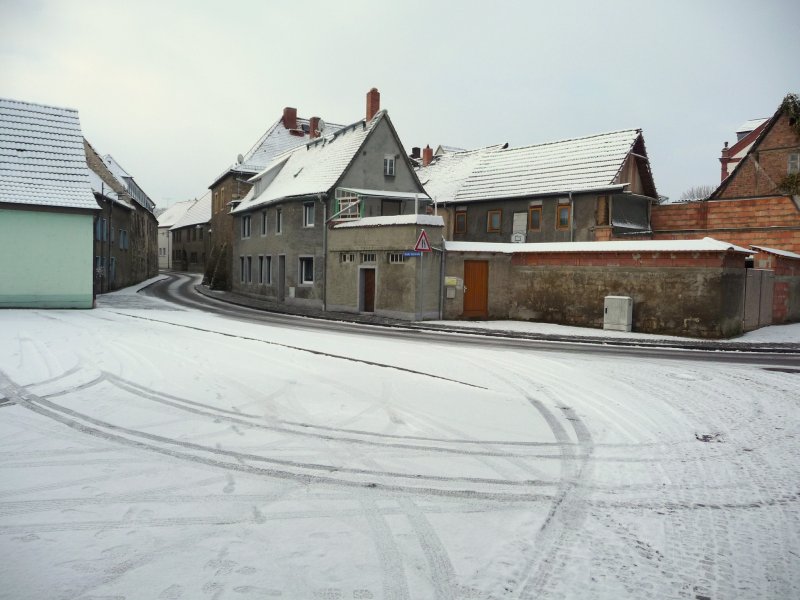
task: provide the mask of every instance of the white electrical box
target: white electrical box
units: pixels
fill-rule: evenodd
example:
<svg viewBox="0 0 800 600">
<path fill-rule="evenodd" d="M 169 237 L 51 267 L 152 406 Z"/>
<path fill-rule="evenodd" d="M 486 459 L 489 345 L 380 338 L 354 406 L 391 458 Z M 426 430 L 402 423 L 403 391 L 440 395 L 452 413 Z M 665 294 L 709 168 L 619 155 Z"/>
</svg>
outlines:
<svg viewBox="0 0 800 600">
<path fill-rule="evenodd" d="M 604 324 L 603 328 L 607 330 L 612 330 L 630 332 L 632 327 L 632 320 L 633 298 L 624 296 L 606 296 L 604 302 Z"/>
</svg>

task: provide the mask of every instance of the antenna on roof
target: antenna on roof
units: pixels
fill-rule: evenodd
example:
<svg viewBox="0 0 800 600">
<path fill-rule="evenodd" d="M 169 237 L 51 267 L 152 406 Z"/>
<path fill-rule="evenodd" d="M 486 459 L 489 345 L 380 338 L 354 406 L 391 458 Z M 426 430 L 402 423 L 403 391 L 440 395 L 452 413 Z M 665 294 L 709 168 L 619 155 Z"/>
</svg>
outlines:
<svg viewBox="0 0 800 600">
<path fill-rule="evenodd" d="M 243 155 L 241 153 L 237 155 L 237 164 L 242 164 L 244 159 Z"/>
</svg>

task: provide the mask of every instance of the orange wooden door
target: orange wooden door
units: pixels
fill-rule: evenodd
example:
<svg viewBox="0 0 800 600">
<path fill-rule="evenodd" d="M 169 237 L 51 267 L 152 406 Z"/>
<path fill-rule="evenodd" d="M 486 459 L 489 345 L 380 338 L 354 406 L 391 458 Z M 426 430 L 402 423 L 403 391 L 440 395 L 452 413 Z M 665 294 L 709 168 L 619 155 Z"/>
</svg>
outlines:
<svg viewBox="0 0 800 600">
<path fill-rule="evenodd" d="M 464 291 L 463 316 L 469 318 L 481 318 L 486 319 L 488 316 L 488 261 L 480 261 L 468 260 L 464 262 Z"/>
</svg>

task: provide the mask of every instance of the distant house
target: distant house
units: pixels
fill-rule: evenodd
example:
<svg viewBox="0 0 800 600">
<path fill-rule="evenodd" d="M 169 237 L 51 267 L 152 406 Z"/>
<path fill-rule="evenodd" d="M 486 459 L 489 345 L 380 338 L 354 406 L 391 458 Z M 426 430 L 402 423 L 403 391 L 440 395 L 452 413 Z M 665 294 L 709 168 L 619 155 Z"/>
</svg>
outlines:
<svg viewBox="0 0 800 600">
<path fill-rule="evenodd" d="M 158 263 L 159 269 L 173 269 L 173 257 L 172 236 L 170 230 L 183 216 L 186 212 L 195 202 L 195 199 L 175 203 L 163 211 L 158 217 Z"/>
<path fill-rule="evenodd" d="M 172 248 L 172 268 L 183 271 L 204 272 L 212 240 L 210 223 L 212 194 L 209 190 L 200 198 L 193 201 L 183 214 L 170 228 Z"/>
<path fill-rule="evenodd" d="M 281 302 L 326 308 L 326 261 L 354 262 L 372 272 L 365 277 L 375 276 L 376 261 L 386 259 L 385 253 L 376 253 L 366 238 L 347 248 L 339 247 L 335 255 L 329 254 L 327 247 L 329 226 L 337 222 L 358 220 L 367 217 L 396 216 L 416 213 L 427 198 L 387 113 L 379 110 L 379 93 L 373 88 L 367 95 L 367 118 L 315 139 L 292 151 L 282 154 L 250 181 L 254 186 L 247 196 L 233 211 L 235 221 L 233 291 L 260 295 Z M 364 229 L 364 236 L 385 235 L 385 228 Z M 348 285 L 355 289 L 359 286 L 358 271 Z M 416 226 L 413 221 L 404 225 Z M 407 245 L 397 250 L 409 249 Z"/>
<path fill-rule="evenodd" d="M 517 148 L 494 146 L 478 150 L 444 153 L 434 157 L 429 146 L 423 153 L 423 166 L 418 171 L 419 178 L 435 202 L 447 206 L 447 238 L 458 241 L 534 243 L 539 242 L 597 241 L 649 234 L 649 208 L 657 195 L 641 129 L 626 130 Z"/>
<path fill-rule="evenodd" d="M 237 156 L 237 161 L 217 176 L 209 187 L 212 195 L 212 215 L 211 226 L 214 236 L 210 251 L 210 257 L 206 277 L 213 288 L 230 289 L 231 284 L 229 273 L 232 263 L 231 251 L 234 233 L 233 222 L 230 212 L 248 193 L 252 185 L 248 180 L 269 165 L 275 157 L 288 151 L 301 146 L 323 134 L 329 135 L 339 130 L 342 126 L 324 122 L 320 117 L 303 118 L 297 117 L 297 108 L 285 107 L 281 117 L 268 128 L 246 154 Z"/>
<path fill-rule="evenodd" d="M 750 133 L 758 132 L 746 153 L 706 201 L 654 206 L 651 221 L 654 239 L 688 239 L 710 236 L 744 246 L 754 245 L 800 253 L 800 101 L 796 95 L 789 94 L 770 118 Z M 747 135 L 741 142 L 749 140 Z"/>
<path fill-rule="evenodd" d="M 93 303 L 93 225 L 99 208 L 91 189 L 78 113 L 74 110 L 0 98 L 0 307 L 90 308 Z"/>
<path fill-rule="evenodd" d="M 157 243 L 157 221 L 153 213 L 155 204 L 124 169 L 109 154 L 101 158 L 88 141 L 84 140 L 86 159 L 89 170 L 91 186 L 101 210 L 95 223 L 94 246 L 96 285 L 96 292 L 101 293 L 132 285 L 154 276 L 158 272 Z"/>
</svg>

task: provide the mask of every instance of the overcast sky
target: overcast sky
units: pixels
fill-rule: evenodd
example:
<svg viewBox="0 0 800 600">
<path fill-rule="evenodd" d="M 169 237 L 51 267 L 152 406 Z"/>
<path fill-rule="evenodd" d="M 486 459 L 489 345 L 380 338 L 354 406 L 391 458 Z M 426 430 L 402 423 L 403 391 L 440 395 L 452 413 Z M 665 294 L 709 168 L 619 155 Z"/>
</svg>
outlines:
<svg viewBox="0 0 800 600">
<path fill-rule="evenodd" d="M 659 192 L 676 200 L 689 186 L 719 183 L 719 154 L 725 140 L 734 142 L 736 128 L 747 119 L 771 116 L 787 92 L 800 92 L 800 48 L 796 0 L 507 2 L 428 0 L 424 2 L 334 1 L 88 1 L 0 0 L 0 97 L 78 108 L 84 134 L 100 153 L 111 153 L 160 207 L 201 195 L 216 176 L 251 146 L 288 105 L 296 107 L 301 117 L 317 115 L 331 122 L 350 123 L 364 117 L 366 91 L 376 86 L 405 147 L 443 144 L 471 148 L 506 142 L 519 146 L 628 128 L 642 128 Z"/>
</svg>

